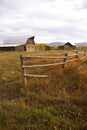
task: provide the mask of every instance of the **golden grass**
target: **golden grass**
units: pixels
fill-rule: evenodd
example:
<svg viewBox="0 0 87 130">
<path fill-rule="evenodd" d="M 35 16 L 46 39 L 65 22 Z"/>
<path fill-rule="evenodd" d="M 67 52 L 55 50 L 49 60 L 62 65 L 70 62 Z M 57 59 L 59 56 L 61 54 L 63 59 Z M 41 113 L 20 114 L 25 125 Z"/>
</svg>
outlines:
<svg viewBox="0 0 87 130">
<path fill-rule="evenodd" d="M 31 72 L 29 69 L 29 72 L 38 74 L 46 74 L 50 75 L 50 77 L 45 79 L 41 78 L 29 78 L 28 81 L 28 86 L 25 88 L 23 88 L 23 85 L 21 73 L 20 58 L 20 54 L 25 55 L 49 55 L 54 56 L 63 55 L 67 52 L 65 51 L 47 51 L 43 52 L 28 53 L 22 52 L 0 52 L 0 101 L 1 99 L 0 106 L 0 130 L 86 130 L 87 128 L 87 121 L 86 123 L 87 111 L 87 60 L 82 61 L 82 60 L 77 61 L 68 63 L 64 69 L 62 69 L 61 65 L 57 66 L 39 68 L 36 70 L 32 69 Z M 28 62 L 33 64 L 56 62 L 51 60 L 47 61 L 42 60 L 32 60 Z M 72 53 L 74 52 L 68 51 L 68 53 Z"/>
</svg>

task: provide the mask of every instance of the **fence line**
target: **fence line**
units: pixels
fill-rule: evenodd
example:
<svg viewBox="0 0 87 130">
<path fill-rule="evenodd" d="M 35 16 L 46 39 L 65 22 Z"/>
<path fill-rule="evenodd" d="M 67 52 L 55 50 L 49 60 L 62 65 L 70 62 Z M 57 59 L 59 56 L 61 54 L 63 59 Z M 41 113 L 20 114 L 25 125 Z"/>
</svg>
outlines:
<svg viewBox="0 0 87 130">
<path fill-rule="evenodd" d="M 22 66 L 22 68 L 29 68 L 40 67 L 44 67 L 56 65 L 64 64 L 66 62 L 61 62 L 59 63 L 53 63 L 49 64 L 37 65 L 32 65 Z"/>
<path fill-rule="evenodd" d="M 86 50 L 83 51 L 85 52 L 80 52 L 76 51 L 75 54 L 69 54 L 69 56 L 66 52 L 64 55 L 65 56 L 24 56 L 20 55 L 20 59 L 21 65 L 22 74 L 23 78 L 24 86 L 27 86 L 27 77 L 31 77 L 42 78 L 50 77 L 47 75 L 41 75 L 27 74 L 25 69 L 28 68 L 44 67 L 54 66 L 58 65 L 62 65 L 62 68 L 64 68 L 66 63 L 78 60 L 78 59 L 82 59 L 86 58 Z M 24 64 L 24 60 L 29 59 L 33 59 L 31 58 L 42 59 L 63 59 L 63 61 L 58 63 L 43 64 L 39 65 L 26 65 Z M 80 58 L 80 56 L 79 58 L 80 54 L 83 54 L 83 57 Z M 69 57 L 71 57 L 74 56 L 74 58 L 73 59 L 69 59 Z"/>
<path fill-rule="evenodd" d="M 78 59 L 74 59 L 66 61 L 67 62 L 76 61 Z"/>
<path fill-rule="evenodd" d="M 26 59 L 27 58 L 33 58 L 46 59 L 62 59 L 66 57 L 64 56 L 23 56 L 21 57 Z"/>
<path fill-rule="evenodd" d="M 43 77 L 41 78 L 50 77 L 47 75 L 39 75 L 27 74 L 22 75 L 25 77 Z"/>
</svg>

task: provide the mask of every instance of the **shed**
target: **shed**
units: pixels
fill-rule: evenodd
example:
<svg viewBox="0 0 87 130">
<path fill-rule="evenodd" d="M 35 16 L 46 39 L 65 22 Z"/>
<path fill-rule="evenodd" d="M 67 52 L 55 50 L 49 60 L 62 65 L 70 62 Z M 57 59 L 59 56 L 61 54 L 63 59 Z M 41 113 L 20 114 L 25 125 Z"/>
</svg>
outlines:
<svg viewBox="0 0 87 130">
<path fill-rule="evenodd" d="M 76 48 L 76 45 L 73 43 L 68 42 L 64 44 L 64 49 L 71 49 L 69 50 L 74 49 Z"/>
<path fill-rule="evenodd" d="M 7 39 L 3 42 L 4 43 L 0 45 L 0 51 L 27 51 L 32 52 L 30 51 L 35 51 L 35 45 L 34 36 L 14 36 L 16 37 L 11 37 Z"/>
</svg>

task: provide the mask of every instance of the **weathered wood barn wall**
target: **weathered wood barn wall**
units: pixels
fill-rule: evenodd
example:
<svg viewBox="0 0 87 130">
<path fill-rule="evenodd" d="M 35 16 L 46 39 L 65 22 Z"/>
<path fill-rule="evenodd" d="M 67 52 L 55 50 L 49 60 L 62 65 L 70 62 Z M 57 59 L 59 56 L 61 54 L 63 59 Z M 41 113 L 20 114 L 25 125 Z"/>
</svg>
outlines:
<svg viewBox="0 0 87 130">
<path fill-rule="evenodd" d="M 30 51 L 31 52 L 36 50 L 34 38 L 34 36 L 29 38 L 28 37 L 26 44 L 25 45 L 25 49 L 26 51 Z"/>
<path fill-rule="evenodd" d="M 75 49 L 76 47 L 77 46 L 73 43 L 68 42 L 64 44 L 64 49 Z"/>
</svg>

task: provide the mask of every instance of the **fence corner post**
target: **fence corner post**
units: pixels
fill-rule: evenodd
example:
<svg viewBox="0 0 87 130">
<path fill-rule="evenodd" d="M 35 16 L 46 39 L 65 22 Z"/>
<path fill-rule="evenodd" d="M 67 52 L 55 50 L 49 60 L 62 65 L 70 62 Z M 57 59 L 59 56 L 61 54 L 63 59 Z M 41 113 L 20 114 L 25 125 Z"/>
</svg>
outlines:
<svg viewBox="0 0 87 130">
<path fill-rule="evenodd" d="M 20 59 L 21 67 L 22 74 L 23 82 L 23 87 L 26 87 L 27 85 L 27 80 L 25 75 L 24 77 L 25 72 L 24 67 L 23 68 L 24 63 L 22 55 L 20 55 Z"/>
<path fill-rule="evenodd" d="M 84 56 L 86 56 L 86 50 L 84 50 Z"/>
<path fill-rule="evenodd" d="M 78 51 L 76 51 L 75 58 L 77 61 L 78 57 Z"/>
<path fill-rule="evenodd" d="M 63 62 L 65 63 L 62 64 L 62 68 L 66 67 L 65 66 L 65 64 L 67 60 L 68 54 L 66 52 L 64 55 L 64 61 Z"/>
</svg>

